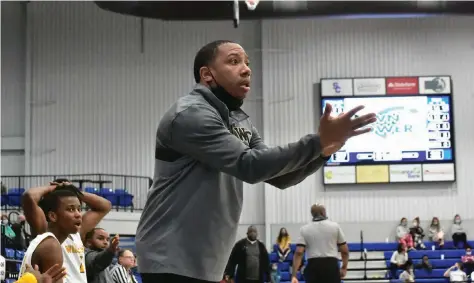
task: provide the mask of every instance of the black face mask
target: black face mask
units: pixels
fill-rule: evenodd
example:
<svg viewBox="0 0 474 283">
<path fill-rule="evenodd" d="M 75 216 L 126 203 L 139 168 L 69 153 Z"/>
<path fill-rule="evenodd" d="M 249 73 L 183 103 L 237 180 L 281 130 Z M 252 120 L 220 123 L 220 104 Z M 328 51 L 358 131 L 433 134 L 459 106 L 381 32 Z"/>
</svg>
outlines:
<svg viewBox="0 0 474 283">
<path fill-rule="evenodd" d="M 243 100 L 234 97 L 230 94 L 219 84 L 217 82 L 211 72 L 211 75 L 213 78 L 215 85 L 216 86 L 210 86 L 210 89 L 216 97 L 224 103 L 230 111 L 234 111 L 240 109 L 243 104 Z"/>
</svg>

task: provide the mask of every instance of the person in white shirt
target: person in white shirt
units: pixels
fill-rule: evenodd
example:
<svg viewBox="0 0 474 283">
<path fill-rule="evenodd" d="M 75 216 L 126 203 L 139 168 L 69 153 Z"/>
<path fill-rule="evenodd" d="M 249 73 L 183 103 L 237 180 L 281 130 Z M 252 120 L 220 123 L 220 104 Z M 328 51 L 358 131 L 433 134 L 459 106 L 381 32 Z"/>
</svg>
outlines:
<svg viewBox="0 0 474 283">
<path fill-rule="evenodd" d="M 456 282 L 467 282 L 467 276 L 465 272 L 463 270 L 463 266 L 461 262 L 457 262 L 454 266 L 450 267 L 444 274 L 444 277 L 448 277 L 449 278 L 451 283 Z"/>
<path fill-rule="evenodd" d="M 413 264 L 411 260 L 408 260 L 405 265 L 405 270 L 400 274 L 399 279 L 401 282 L 402 283 L 408 283 L 415 282 L 414 268 Z"/>
<path fill-rule="evenodd" d="M 111 202 L 99 196 L 85 192 L 81 192 L 81 201 L 85 203 L 90 209 L 81 216 L 81 224 L 77 231 L 67 236 L 61 246 L 64 260 L 63 265 L 66 268 L 67 276 L 64 280 L 65 283 L 87 283 L 85 263 L 85 249 L 83 244 L 85 241 L 85 235 L 95 227 L 111 209 Z M 55 190 L 57 186 L 63 185 L 75 187 L 66 179 L 57 179 L 48 186 L 27 189 L 22 198 L 22 206 L 26 220 L 30 225 L 32 229 L 32 234 L 40 234 L 45 232 L 47 227 L 46 217 L 39 205 L 44 195 Z"/>
<path fill-rule="evenodd" d="M 405 269 L 406 265 L 406 263 L 408 260 L 408 254 L 406 250 L 406 246 L 404 244 L 400 243 L 398 246 L 397 251 L 394 251 L 390 260 L 390 268 L 391 278 L 393 279 L 397 278 L 397 271 L 400 269 Z"/>
</svg>

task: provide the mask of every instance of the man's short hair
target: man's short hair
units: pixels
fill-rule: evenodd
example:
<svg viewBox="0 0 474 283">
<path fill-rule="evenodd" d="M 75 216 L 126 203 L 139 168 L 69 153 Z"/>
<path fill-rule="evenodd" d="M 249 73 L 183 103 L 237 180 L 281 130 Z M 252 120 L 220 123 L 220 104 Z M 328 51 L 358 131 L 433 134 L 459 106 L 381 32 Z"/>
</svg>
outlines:
<svg viewBox="0 0 474 283">
<path fill-rule="evenodd" d="M 63 183 L 70 182 L 70 180 L 66 178 L 58 178 L 53 181 L 55 183 L 59 183 L 59 184 Z"/>
<path fill-rule="evenodd" d="M 86 233 L 85 238 L 86 241 L 91 240 L 94 235 L 96 230 L 104 230 L 103 228 L 97 227 L 95 228 L 94 228 L 90 231 Z"/>
<path fill-rule="evenodd" d="M 49 212 L 56 212 L 58 208 L 59 203 L 59 199 L 65 197 L 77 197 L 80 201 L 83 195 L 78 188 L 73 185 L 60 185 L 62 186 L 57 186 L 55 190 L 50 192 L 43 196 L 43 197 L 39 202 L 39 206 L 43 211 L 45 215 L 48 222 L 50 221 L 48 216 Z"/>
<path fill-rule="evenodd" d="M 223 44 L 230 43 L 234 43 L 233 41 L 227 40 L 217 40 L 212 42 L 211 42 L 202 47 L 197 53 L 195 57 L 193 70 L 194 72 L 194 78 L 196 83 L 199 83 L 201 78 L 200 77 L 200 69 L 205 66 L 208 66 L 215 59 L 218 49 L 219 46 Z"/>
</svg>

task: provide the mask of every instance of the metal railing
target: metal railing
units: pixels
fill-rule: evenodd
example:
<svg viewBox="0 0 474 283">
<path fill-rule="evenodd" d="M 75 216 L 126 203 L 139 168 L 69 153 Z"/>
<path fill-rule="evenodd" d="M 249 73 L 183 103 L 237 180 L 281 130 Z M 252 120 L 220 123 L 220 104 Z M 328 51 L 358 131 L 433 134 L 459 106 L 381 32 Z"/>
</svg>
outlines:
<svg viewBox="0 0 474 283">
<path fill-rule="evenodd" d="M 145 204 L 148 191 L 152 181 L 151 177 L 143 176 L 93 173 L 93 174 L 62 174 L 40 175 L 24 175 L 14 176 L 8 175 L 4 176 L 0 176 L 2 184 L 5 188 L 23 188 L 26 190 L 29 188 L 44 185 L 53 180 L 59 178 L 66 178 L 72 181 L 79 187 L 80 185 L 82 188 L 91 187 L 99 188 L 124 189 L 135 197 L 133 199 L 134 210 L 142 210 Z M 79 182 L 81 180 L 84 182 Z"/>
</svg>

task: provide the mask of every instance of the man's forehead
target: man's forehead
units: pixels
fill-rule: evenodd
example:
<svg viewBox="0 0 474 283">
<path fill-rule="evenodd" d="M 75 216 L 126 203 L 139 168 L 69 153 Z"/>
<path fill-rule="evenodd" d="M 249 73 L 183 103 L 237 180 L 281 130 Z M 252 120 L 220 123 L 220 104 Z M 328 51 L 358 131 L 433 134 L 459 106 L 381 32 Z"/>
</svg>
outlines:
<svg viewBox="0 0 474 283">
<path fill-rule="evenodd" d="M 68 196 L 66 197 L 61 197 L 59 198 L 59 202 L 64 204 L 65 205 L 71 205 L 80 204 L 79 199 L 77 197 L 73 196 Z"/>
<path fill-rule="evenodd" d="M 97 229 L 95 232 L 97 236 L 98 235 L 107 237 L 109 236 L 108 232 L 104 231 L 106 230 L 101 229 Z"/>
<path fill-rule="evenodd" d="M 219 53 L 224 56 L 228 56 L 233 54 L 238 55 L 244 55 L 245 57 L 249 57 L 248 56 L 242 46 L 236 43 L 227 43 L 220 45 L 218 49 Z"/>
</svg>

